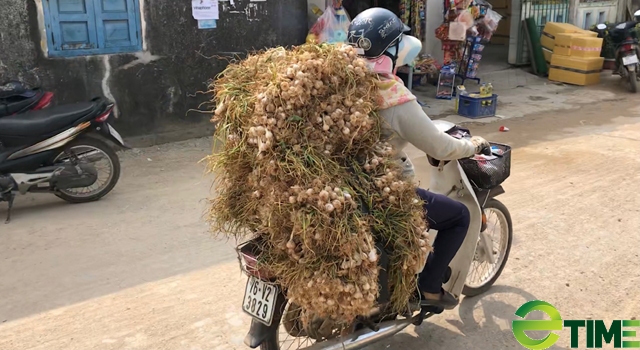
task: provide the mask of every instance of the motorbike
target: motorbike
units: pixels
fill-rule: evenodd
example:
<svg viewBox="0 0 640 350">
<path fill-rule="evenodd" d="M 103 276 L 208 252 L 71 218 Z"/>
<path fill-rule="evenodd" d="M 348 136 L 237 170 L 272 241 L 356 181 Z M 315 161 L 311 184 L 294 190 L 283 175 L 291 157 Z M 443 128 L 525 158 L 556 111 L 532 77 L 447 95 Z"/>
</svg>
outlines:
<svg viewBox="0 0 640 350">
<path fill-rule="evenodd" d="M 463 203 L 470 210 L 471 222 L 465 240 L 450 265 L 443 288 L 456 296 L 475 296 L 487 291 L 496 281 L 504 269 L 510 252 L 513 236 L 511 216 L 506 206 L 494 198 L 505 192 L 501 184 L 510 174 L 511 148 L 507 145 L 491 143 L 490 156 L 476 156 L 470 159 L 444 162 L 429 157 L 431 168 L 430 191 L 447 195 Z M 444 311 L 442 307 L 420 306 L 419 292 L 406 314 L 393 314 L 381 307 L 374 308 L 369 315 L 362 315 L 347 329 L 334 329 L 335 325 L 329 320 L 315 319 L 306 325 L 301 321 L 302 309 L 287 299 L 286 291 L 265 271 L 260 270 L 257 264 L 260 254 L 259 241 L 250 240 L 238 246 L 237 251 L 241 268 L 248 276 L 242 309 L 252 317 L 250 329 L 244 341 L 248 347 L 266 350 L 302 349 L 309 350 L 350 350 L 363 348 L 395 334 L 412 324 L 419 325 L 425 320 Z M 471 136 L 469 131 L 446 121 L 433 121 L 441 131 L 458 138 Z M 381 274 L 389 264 L 384 250 L 379 249 Z M 384 278 L 379 281 L 382 295 L 386 289 Z M 431 240 L 438 232 L 430 232 Z"/>
<path fill-rule="evenodd" d="M 99 97 L 89 102 L 66 105 L 0 118 L 0 202 L 8 202 L 7 224 L 11 219 L 11 211 L 16 194 L 37 193 L 51 193 L 68 202 L 81 203 L 98 200 L 107 194 L 115 187 L 120 175 L 120 163 L 116 153 L 106 140 L 124 148 L 128 148 L 119 133 L 107 122 L 115 106 Z"/>
<path fill-rule="evenodd" d="M 639 58 L 640 54 L 637 33 L 634 29 L 638 25 L 639 21 L 635 20 L 616 24 L 610 28 L 605 24 L 598 24 L 596 28 L 600 36 L 604 36 L 604 32 L 608 30 L 615 48 L 615 53 L 616 69 L 614 72 L 618 74 L 627 81 L 631 92 L 636 93 L 639 78 L 638 73 L 640 70 L 640 62 Z M 635 13 L 636 18 L 640 17 L 640 10 Z"/>
<path fill-rule="evenodd" d="M 19 82 L 11 81 L 0 85 L 0 117 L 3 117 L 26 112 L 31 110 L 34 111 L 43 109 L 49 107 L 54 96 L 52 92 L 45 91 L 40 88 L 29 88 Z"/>
</svg>

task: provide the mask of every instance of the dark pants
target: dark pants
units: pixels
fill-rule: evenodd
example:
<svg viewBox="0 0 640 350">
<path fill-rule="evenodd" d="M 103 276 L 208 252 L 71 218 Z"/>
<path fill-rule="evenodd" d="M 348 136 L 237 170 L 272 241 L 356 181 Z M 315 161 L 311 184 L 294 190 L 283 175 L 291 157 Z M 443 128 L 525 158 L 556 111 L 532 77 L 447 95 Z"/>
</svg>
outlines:
<svg viewBox="0 0 640 350">
<path fill-rule="evenodd" d="M 417 193 L 425 203 L 424 207 L 427 213 L 427 218 L 430 229 L 438 230 L 438 233 L 433 247 L 434 251 L 429 256 L 423 272 L 419 275 L 419 283 L 421 291 L 429 293 L 440 293 L 445 273 L 449 264 L 462 244 L 467 233 L 470 222 L 470 213 L 465 205 L 443 195 L 433 193 L 423 189 L 418 188 Z"/>
</svg>

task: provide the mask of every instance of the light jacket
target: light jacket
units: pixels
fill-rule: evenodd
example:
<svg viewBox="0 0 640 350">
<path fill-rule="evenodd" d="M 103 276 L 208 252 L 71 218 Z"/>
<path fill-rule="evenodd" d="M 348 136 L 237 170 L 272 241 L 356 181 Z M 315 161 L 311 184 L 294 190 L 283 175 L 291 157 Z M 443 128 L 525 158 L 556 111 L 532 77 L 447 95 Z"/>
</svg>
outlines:
<svg viewBox="0 0 640 350">
<path fill-rule="evenodd" d="M 373 61 L 374 67 L 374 72 L 378 73 L 381 80 L 379 84 L 380 95 L 378 101 L 380 115 L 384 120 L 382 131 L 382 138 L 393 146 L 395 153 L 394 157 L 403 165 L 403 174 L 410 178 L 414 178 L 414 169 L 413 165 L 403 150 L 409 143 L 434 158 L 441 160 L 454 160 L 472 156 L 475 152 L 475 147 L 469 140 L 461 139 L 456 139 L 439 130 L 417 102 L 415 97 L 404 85 L 401 81 L 391 73 L 388 57 L 382 56 L 379 62 Z"/>
</svg>

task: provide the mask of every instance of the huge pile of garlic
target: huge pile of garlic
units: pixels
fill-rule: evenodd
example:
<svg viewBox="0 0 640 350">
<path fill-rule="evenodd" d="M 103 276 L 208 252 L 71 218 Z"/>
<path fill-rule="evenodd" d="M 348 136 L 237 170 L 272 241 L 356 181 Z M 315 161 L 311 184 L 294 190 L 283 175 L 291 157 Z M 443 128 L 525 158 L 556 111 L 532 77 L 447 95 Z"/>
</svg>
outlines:
<svg viewBox="0 0 640 350">
<path fill-rule="evenodd" d="M 415 274 L 429 249 L 424 232 L 426 227 L 421 203 L 415 193 L 415 185 L 401 177 L 400 167 L 391 160 L 392 146 L 380 140 L 381 121 L 376 112 L 377 77 L 367 71 L 366 64 L 350 46 L 304 45 L 290 50 L 275 48 L 230 65 L 212 85 L 216 107 L 213 121 L 217 123 L 215 138 L 224 142 L 208 159 L 210 170 L 216 173 L 217 196 L 212 200 L 209 215 L 212 230 L 236 236 L 261 237 L 263 244 L 259 265 L 273 275 L 283 287 L 289 299 L 311 314 L 347 322 L 371 310 L 379 295 L 378 274 L 379 246 L 388 251 L 391 260 L 390 273 L 393 306 L 398 310 L 404 310 L 415 288 Z"/>
</svg>

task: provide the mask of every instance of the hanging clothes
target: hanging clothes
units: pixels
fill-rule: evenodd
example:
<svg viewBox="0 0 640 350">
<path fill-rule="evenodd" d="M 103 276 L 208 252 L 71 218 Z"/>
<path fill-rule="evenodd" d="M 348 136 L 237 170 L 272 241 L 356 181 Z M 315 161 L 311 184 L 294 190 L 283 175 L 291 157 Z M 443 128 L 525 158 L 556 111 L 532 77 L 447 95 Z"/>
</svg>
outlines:
<svg viewBox="0 0 640 350">
<path fill-rule="evenodd" d="M 426 24 L 426 17 L 425 0 L 400 0 L 399 11 L 400 17 L 403 23 L 407 25 L 411 28 L 411 34 L 421 40 L 424 40 L 424 28 Z"/>
</svg>

